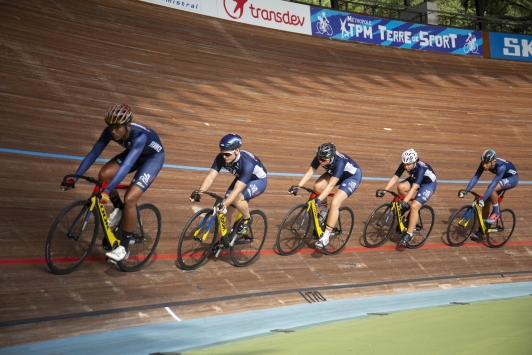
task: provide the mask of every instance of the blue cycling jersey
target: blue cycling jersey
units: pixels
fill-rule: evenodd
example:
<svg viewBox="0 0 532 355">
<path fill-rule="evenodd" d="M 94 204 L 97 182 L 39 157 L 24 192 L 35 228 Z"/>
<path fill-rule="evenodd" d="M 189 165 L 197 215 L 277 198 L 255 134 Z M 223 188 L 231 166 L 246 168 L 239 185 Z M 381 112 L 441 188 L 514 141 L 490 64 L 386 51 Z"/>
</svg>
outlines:
<svg viewBox="0 0 532 355">
<path fill-rule="evenodd" d="M 434 182 L 436 181 L 436 176 L 434 171 L 430 165 L 424 162 L 418 160 L 413 168 L 408 172 L 410 176 L 409 177 L 412 181 L 412 182 L 421 186 L 423 184 Z M 395 173 L 396 176 L 401 177 L 405 170 L 404 164 L 401 163 Z"/>
<path fill-rule="evenodd" d="M 160 153 L 165 154 L 160 139 L 156 133 L 152 130 L 136 123 L 132 123 L 130 127 L 130 133 L 128 139 L 124 141 L 120 140 L 115 142 L 125 148 L 128 153 L 124 161 L 117 172 L 104 191 L 108 193 L 114 189 L 124 178 L 130 171 L 139 157 L 146 157 Z M 84 159 L 76 171 L 76 175 L 83 175 L 98 158 L 110 141 L 114 141 L 110 131 L 106 127 L 102 132 L 101 136 L 87 156 Z"/>
<path fill-rule="evenodd" d="M 486 192 L 483 196 L 484 202 L 491 195 L 496 187 L 501 181 L 503 179 L 511 177 L 517 175 L 516 167 L 510 162 L 506 160 L 499 158 L 495 158 L 494 168 L 487 170 L 496 175 L 493 180 L 489 186 Z M 482 162 L 481 162 L 475 174 L 468 184 L 466 191 L 468 192 L 475 186 L 478 181 L 484 170 Z"/>
<path fill-rule="evenodd" d="M 328 174 L 339 179 L 339 183 L 351 177 L 361 170 L 357 163 L 351 158 L 343 153 L 337 152 L 336 154 L 327 165 L 323 166 Z M 320 165 L 317 155 L 313 160 L 310 165 L 313 169 L 317 169 Z"/>
<path fill-rule="evenodd" d="M 246 184 L 251 181 L 267 177 L 267 172 L 261 161 L 256 156 L 249 152 L 242 150 L 240 150 L 239 156 L 232 162 L 226 163 L 222 155 L 223 154 L 218 154 L 215 159 L 211 168 L 219 172 L 223 167 L 236 177 L 236 179 Z"/>
</svg>

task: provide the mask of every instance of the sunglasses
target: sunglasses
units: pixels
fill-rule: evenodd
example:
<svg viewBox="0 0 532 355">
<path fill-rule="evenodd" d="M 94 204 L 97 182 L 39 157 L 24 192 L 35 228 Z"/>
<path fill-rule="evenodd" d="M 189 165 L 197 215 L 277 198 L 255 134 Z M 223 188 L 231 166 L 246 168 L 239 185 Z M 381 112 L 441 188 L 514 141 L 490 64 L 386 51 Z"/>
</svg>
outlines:
<svg viewBox="0 0 532 355">
<path fill-rule="evenodd" d="M 230 157 L 235 151 L 234 149 L 233 151 L 227 152 L 223 152 L 219 153 L 221 154 L 225 157 Z"/>
<path fill-rule="evenodd" d="M 330 158 L 319 158 L 318 156 L 318 160 L 321 162 L 326 162 L 330 161 Z"/>
</svg>

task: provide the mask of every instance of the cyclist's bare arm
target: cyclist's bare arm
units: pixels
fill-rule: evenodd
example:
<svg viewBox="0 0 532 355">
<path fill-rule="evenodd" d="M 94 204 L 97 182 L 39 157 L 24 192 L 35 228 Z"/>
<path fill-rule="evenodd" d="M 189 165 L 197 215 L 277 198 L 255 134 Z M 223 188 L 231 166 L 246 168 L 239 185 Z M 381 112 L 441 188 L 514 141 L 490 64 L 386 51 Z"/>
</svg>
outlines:
<svg viewBox="0 0 532 355">
<path fill-rule="evenodd" d="M 297 185 L 300 186 L 304 186 L 310 179 L 313 175 L 315 173 L 316 169 L 309 167 L 308 171 L 305 174 Z"/>
<path fill-rule="evenodd" d="M 199 189 L 200 190 L 207 191 L 211 186 L 213 182 L 218 174 L 218 171 L 211 169 L 203 181 Z M 190 202 L 194 202 L 194 199 L 190 198 Z"/>
<path fill-rule="evenodd" d="M 385 190 L 390 190 L 397 182 L 399 178 L 397 175 L 394 175 L 389 181 L 386 185 L 384 189 Z"/>
</svg>

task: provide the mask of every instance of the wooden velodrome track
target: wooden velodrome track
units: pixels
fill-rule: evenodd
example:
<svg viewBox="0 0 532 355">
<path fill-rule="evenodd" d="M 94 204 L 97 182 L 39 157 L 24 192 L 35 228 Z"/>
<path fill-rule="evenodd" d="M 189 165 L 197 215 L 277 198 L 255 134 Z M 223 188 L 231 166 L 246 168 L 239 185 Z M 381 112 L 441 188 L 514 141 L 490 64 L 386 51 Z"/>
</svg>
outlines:
<svg viewBox="0 0 532 355">
<path fill-rule="evenodd" d="M 375 295 L 532 280 L 532 245 L 530 205 L 532 173 L 531 121 L 532 65 L 524 63 L 444 55 L 326 40 L 244 25 L 128 0 L 29 0 L 21 2 L 0 0 L 0 181 L 0 269 L 0 347 L 126 327 L 175 321 L 164 308 L 168 306 L 181 320 L 307 302 L 299 292 L 318 290 L 328 301 Z M 132 105 L 136 121 L 154 129 L 161 136 L 166 152 L 166 166 L 142 200 L 156 203 L 163 215 L 163 232 L 156 259 L 139 272 L 125 273 L 103 261 L 103 251 L 95 247 L 92 258 L 71 275 L 59 276 L 50 273 L 44 261 L 44 246 L 48 229 L 60 210 L 73 200 L 86 198 L 92 187 L 81 182 L 75 190 L 61 193 L 58 186 L 63 175 L 74 172 L 80 162 L 62 156 L 81 157 L 88 153 L 104 126 L 103 113 L 116 101 Z M 178 166 L 209 168 L 217 151 L 217 142 L 225 133 L 237 132 L 244 138 L 244 148 L 258 155 L 271 174 L 266 193 L 251 203 L 268 215 L 269 233 L 260 259 L 248 268 L 235 268 L 228 257 L 210 259 L 197 271 L 185 272 L 176 267 L 176 249 L 180 231 L 194 211 L 187 197 L 201 183 L 206 171 L 174 168 Z M 330 140 L 361 165 L 365 179 L 347 203 L 356 215 L 355 231 L 345 251 L 338 256 L 325 256 L 308 245 L 297 255 L 283 257 L 274 253 L 277 227 L 290 207 L 306 199 L 287 195 L 286 189 L 300 179 L 287 174 L 304 174 L 318 145 Z M 424 249 L 406 250 L 389 241 L 380 249 L 366 249 L 361 242 L 363 224 L 372 209 L 383 201 L 375 199 L 374 192 L 386 183 L 373 178 L 390 178 L 400 161 L 400 154 L 411 146 L 435 169 L 440 183 L 430 202 L 436 213 L 436 225 Z M 516 164 L 522 184 L 507 194 L 503 205 L 516 211 L 517 225 L 509 244 L 498 250 L 471 241 L 458 249 L 445 245 L 446 223 L 453 210 L 467 202 L 455 196 L 467 183 L 451 183 L 470 179 L 479 163 L 479 154 L 488 147 Z M 213 186 L 213 191 L 224 192 L 232 177 L 223 172 Z M 112 143 L 101 157 L 110 158 L 121 150 Z M 88 173 L 96 177 L 101 163 L 97 163 Z M 200 205 L 207 206 L 211 201 L 206 197 Z"/>
</svg>

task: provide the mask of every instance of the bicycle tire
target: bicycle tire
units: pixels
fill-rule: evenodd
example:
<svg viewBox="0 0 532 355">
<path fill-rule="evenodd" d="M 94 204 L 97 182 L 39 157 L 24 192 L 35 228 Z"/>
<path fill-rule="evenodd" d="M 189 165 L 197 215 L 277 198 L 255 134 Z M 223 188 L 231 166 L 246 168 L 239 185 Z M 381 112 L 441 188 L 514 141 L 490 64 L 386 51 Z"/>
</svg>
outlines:
<svg viewBox="0 0 532 355">
<path fill-rule="evenodd" d="M 216 216 L 212 216 L 213 208 L 204 208 L 195 213 L 189 220 L 185 226 L 181 234 L 177 250 L 178 262 L 183 270 L 193 270 L 200 266 L 210 253 L 218 235 L 218 221 Z M 204 234 L 210 218 L 214 218 L 211 228 L 205 240 L 194 236 L 195 231 L 200 236 Z M 205 219 L 208 214 L 212 215 L 206 219 Z M 201 223 L 205 220 L 204 224 Z"/>
<path fill-rule="evenodd" d="M 500 216 L 496 223 L 496 228 L 499 232 L 489 233 L 487 236 L 487 242 L 491 248 L 499 248 L 505 245 L 513 233 L 515 226 L 516 220 L 515 213 L 510 209 L 501 210 Z M 511 225 L 511 229 L 507 228 Z"/>
<path fill-rule="evenodd" d="M 143 267 L 150 259 L 154 253 L 160 239 L 161 234 L 162 220 L 160 212 L 156 206 L 149 203 L 139 205 L 138 209 L 137 222 L 135 226 L 133 237 L 130 239 L 129 250 L 129 256 L 127 260 L 123 260 L 117 263 L 123 271 L 130 272 L 136 271 Z"/>
<path fill-rule="evenodd" d="M 452 216 L 449 220 L 447 230 L 447 240 L 449 245 L 455 247 L 463 245 L 469 238 L 474 231 L 477 223 L 477 215 L 475 209 L 470 205 L 465 205 L 458 209 Z"/>
<path fill-rule="evenodd" d="M 347 206 L 343 206 L 339 208 L 338 221 L 336 225 L 333 230 L 334 235 L 330 235 L 329 243 L 323 247 L 324 253 L 328 255 L 335 255 L 339 253 L 343 250 L 347 243 L 352 233 L 354 226 L 355 221 L 355 217 L 353 212 L 351 208 Z"/>
<path fill-rule="evenodd" d="M 266 239 L 268 226 L 266 216 L 261 210 L 255 210 L 250 212 L 252 218 L 252 222 L 247 233 L 243 235 L 239 235 L 237 234 L 233 245 L 230 249 L 230 255 L 234 265 L 240 267 L 246 266 L 254 262 L 259 255 Z"/>
<path fill-rule="evenodd" d="M 434 225 L 435 217 L 434 211 L 432 207 L 427 205 L 423 205 L 418 212 L 419 218 L 411 240 L 405 245 L 411 249 L 416 249 L 423 245 L 429 237 Z"/>
<path fill-rule="evenodd" d="M 78 268 L 83 262 L 89 254 L 97 238 L 99 222 L 99 218 L 98 214 L 88 212 L 92 201 L 86 200 L 79 200 L 70 204 L 62 210 L 51 226 L 46 242 L 45 253 L 46 262 L 49 268 L 53 273 L 61 275 L 69 274 Z"/>
<path fill-rule="evenodd" d="M 276 242 L 277 249 L 280 254 L 286 256 L 294 254 L 302 245 L 309 233 L 311 222 L 311 214 L 307 210 L 307 204 L 301 204 L 295 206 L 286 214 L 279 227 Z"/>
<path fill-rule="evenodd" d="M 369 248 L 374 248 L 382 245 L 389 237 L 392 231 L 396 221 L 396 213 L 391 209 L 392 205 L 391 203 L 384 203 L 375 208 L 371 213 L 366 222 L 363 233 L 363 238 L 365 245 Z"/>
</svg>

